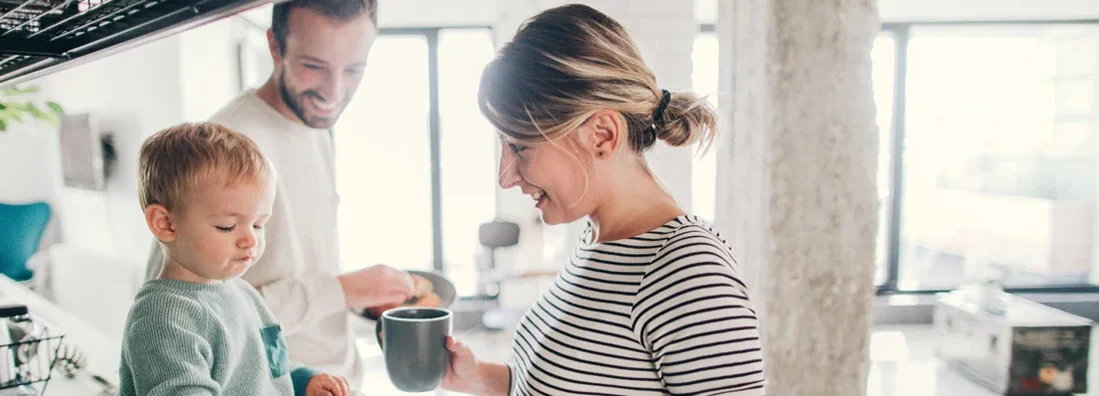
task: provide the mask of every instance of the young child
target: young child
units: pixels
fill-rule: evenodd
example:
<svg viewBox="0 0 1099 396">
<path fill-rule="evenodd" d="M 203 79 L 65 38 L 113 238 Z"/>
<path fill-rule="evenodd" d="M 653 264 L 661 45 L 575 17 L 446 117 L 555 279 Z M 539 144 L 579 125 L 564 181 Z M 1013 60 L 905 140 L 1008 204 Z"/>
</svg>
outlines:
<svg viewBox="0 0 1099 396">
<path fill-rule="evenodd" d="M 275 171 L 250 139 L 221 125 L 210 123 L 181 124 L 156 133 L 141 146 L 139 161 L 139 194 L 147 225 L 164 249 L 164 266 L 158 277 L 145 283 L 136 297 L 125 326 L 120 369 L 121 395 L 350 395 L 350 389 L 344 378 L 321 373 L 290 363 L 280 327 L 256 290 L 239 278 L 265 250 L 263 225 L 269 220 L 275 194 Z"/>
</svg>

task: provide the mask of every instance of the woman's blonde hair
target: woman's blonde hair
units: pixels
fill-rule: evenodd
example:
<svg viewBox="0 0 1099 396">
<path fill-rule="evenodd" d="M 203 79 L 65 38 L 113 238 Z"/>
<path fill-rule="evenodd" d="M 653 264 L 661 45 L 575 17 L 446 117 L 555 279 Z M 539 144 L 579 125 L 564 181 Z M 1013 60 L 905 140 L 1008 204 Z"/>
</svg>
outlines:
<svg viewBox="0 0 1099 396">
<path fill-rule="evenodd" d="M 503 47 L 496 58 L 486 66 L 481 79 L 478 98 L 480 110 L 499 132 L 517 141 L 535 143 L 556 140 L 575 130 L 599 110 L 612 110 L 620 113 L 628 128 L 626 139 L 634 152 L 643 153 L 654 145 L 657 139 L 676 147 L 701 142 L 700 149 L 706 149 L 712 144 L 716 130 L 716 116 L 714 110 L 704 99 L 692 92 L 666 92 L 658 85 L 654 74 L 645 63 L 626 30 L 612 18 L 586 5 L 569 5 L 547 10 L 525 21 L 511 42 Z"/>
</svg>

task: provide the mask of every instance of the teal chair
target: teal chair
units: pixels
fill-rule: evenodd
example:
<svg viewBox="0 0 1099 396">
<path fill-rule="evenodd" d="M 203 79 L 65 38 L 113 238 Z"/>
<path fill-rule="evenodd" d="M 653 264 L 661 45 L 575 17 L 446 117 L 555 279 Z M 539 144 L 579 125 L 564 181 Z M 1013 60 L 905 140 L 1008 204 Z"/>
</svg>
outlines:
<svg viewBox="0 0 1099 396">
<path fill-rule="evenodd" d="M 41 242 L 51 215 L 50 206 L 42 201 L 28 204 L 8 204 L 0 203 L 0 273 L 16 281 L 23 281 L 30 280 L 33 274 L 26 266 L 28 260 L 38 249 Z"/>
</svg>

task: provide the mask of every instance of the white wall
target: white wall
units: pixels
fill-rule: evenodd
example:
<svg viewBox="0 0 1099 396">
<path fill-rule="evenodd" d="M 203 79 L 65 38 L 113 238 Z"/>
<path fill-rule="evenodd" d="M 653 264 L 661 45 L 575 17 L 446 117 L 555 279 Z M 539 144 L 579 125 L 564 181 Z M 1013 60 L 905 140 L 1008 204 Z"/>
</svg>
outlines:
<svg viewBox="0 0 1099 396">
<path fill-rule="evenodd" d="M 446 0 L 378 0 L 379 26 L 383 28 L 408 27 L 483 26 L 492 26 L 497 24 L 499 3 L 507 0 L 464 0 L 460 1 Z M 268 4 L 245 12 L 240 15 L 258 26 L 269 27 L 272 5 Z"/>
<path fill-rule="evenodd" d="M 136 190 L 138 147 L 148 135 L 181 119 L 180 90 L 177 82 L 179 71 L 178 38 L 171 37 L 103 59 L 45 77 L 32 83 L 41 85 L 43 94 L 63 105 L 69 113 L 93 113 L 98 119 L 101 132 L 114 134 L 117 154 L 114 174 L 107 182 L 106 192 L 64 188 L 59 209 L 64 241 L 79 247 L 102 252 L 137 262 L 147 253 L 150 239 L 137 203 Z"/>
<path fill-rule="evenodd" d="M 457 26 L 493 26 L 497 20 L 498 0 L 492 0 L 464 0 L 460 1 L 446 0 L 379 0 L 378 6 L 379 20 L 379 27 L 418 27 Z M 499 0 L 503 2 L 508 0 Z"/>
<path fill-rule="evenodd" d="M 0 180 L 16 188 L 5 188 L 0 199 L 44 199 L 54 205 L 61 225 L 61 239 L 67 244 L 113 256 L 136 265 L 143 265 L 152 240 L 146 228 L 137 198 L 137 154 L 141 144 L 152 133 L 185 120 L 202 120 L 231 99 L 237 92 L 236 56 L 233 38 L 239 21 L 231 18 L 39 79 L 30 83 L 42 87 L 42 96 L 62 104 L 69 113 L 92 113 L 98 120 L 99 130 L 114 135 L 117 158 L 105 192 L 63 187 L 57 141 L 57 131 L 44 128 L 33 135 L 20 130 L 0 138 L 0 150 L 3 167 Z M 8 162 L 23 163 L 20 167 L 7 166 Z"/>
<path fill-rule="evenodd" d="M 58 195 L 62 185 L 60 155 L 57 133 L 49 126 L 35 120 L 29 120 L 25 123 L 10 125 L 6 133 L 0 131 L 0 178 L 4 181 L 0 190 L 0 201 L 21 202 L 45 199 Z"/>
<path fill-rule="evenodd" d="M 718 0 L 694 0 L 694 12 L 696 21 L 700 23 L 711 24 L 716 24 L 718 17 Z"/>
<path fill-rule="evenodd" d="M 238 49 L 237 44 L 256 29 L 239 18 L 228 18 L 188 31 L 178 36 L 180 74 L 178 79 L 181 95 L 181 112 L 183 120 L 194 121 L 206 120 L 227 103 L 237 96 L 239 92 Z M 266 50 L 266 40 L 258 44 Z M 256 45 L 254 38 L 249 44 Z M 264 61 L 271 63 L 269 56 Z"/>
<path fill-rule="evenodd" d="M 932 21 L 977 21 L 1000 20 L 1057 20 L 1099 18 L 1099 1 L 1089 0 L 967 0 L 963 1 L 953 0 L 878 0 L 881 22 Z"/>
<path fill-rule="evenodd" d="M 58 136 L 53 128 L 41 122 L 28 120 L 25 124 L 9 125 L 7 132 L 0 133 L 0 202 L 11 204 L 20 204 L 41 201 L 46 202 L 52 208 L 51 218 L 41 244 L 44 247 L 59 241 L 61 233 L 59 217 L 57 211 L 61 204 L 61 194 L 63 187 Z"/>
</svg>

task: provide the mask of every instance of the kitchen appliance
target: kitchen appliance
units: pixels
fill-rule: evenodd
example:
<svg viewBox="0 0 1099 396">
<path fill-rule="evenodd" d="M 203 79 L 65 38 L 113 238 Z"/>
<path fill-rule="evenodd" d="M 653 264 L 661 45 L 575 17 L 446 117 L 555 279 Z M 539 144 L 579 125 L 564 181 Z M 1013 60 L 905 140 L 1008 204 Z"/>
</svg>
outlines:
<svg viewBox="0 0 1099 396">
<path fill-rule="evenodd" d="M 88 113 L 63 115 L 59 137 L 61 149 L 64 180 L 66 186 L 101 191 L 106 188 L 106 159 L 104 146 L 101 142 L 102 138 L 95 117 Z"/>
<path fill-rule="evenodd" d="M 1087 392 L 1088 357 L 1092 324 L 1089 320 L 1028 300 L 1004 293 L 998 298 L 997 311 L 986 310 L 984 302 L 988 297 L 979 289 L 952 292 L 938 296 L 933 318 L 935 337 L 935 355 L 951 368 L 999 394 L 1010 395 L 1067 395 Z"/>
<path fill-rule="evenodd" d="M 0 0 L 0 87 L 24 82 L 190 29 L 271 1 L 267 0 Z"/>
</svg>

